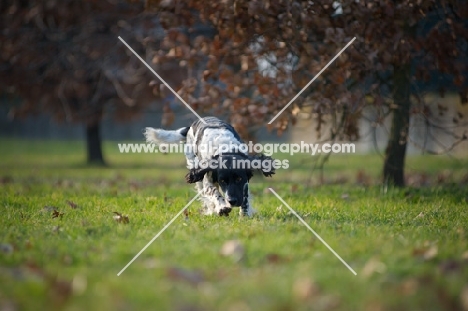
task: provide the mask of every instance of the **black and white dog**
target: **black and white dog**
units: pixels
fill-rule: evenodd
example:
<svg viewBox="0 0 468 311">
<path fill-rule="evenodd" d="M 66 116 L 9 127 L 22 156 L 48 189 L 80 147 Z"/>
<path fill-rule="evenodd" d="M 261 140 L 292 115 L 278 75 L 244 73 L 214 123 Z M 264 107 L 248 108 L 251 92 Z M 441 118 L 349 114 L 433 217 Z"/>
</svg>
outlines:
<svg viewBox="0 0 468 311">
<path fill-rule="evenodd" d="M 253 161 L 274 161 L 271 158 L 263 155 L 249 156 L 247 149 L 240 146 L 246 146 L 232 126 L 214 117 L 205 117 L 203 122 L 199 120 L 193 123 L 190 127 L 186 127 L 175 130 L 169 130 L 146 128 L 144 134 L 148 143 L 167 144 L 185 142 L 184 151 L 189 172 L 186 176 L 187 183 L 196 183 L 196 190 L 200 193 L 204 205 L 205 215 L 215 214 L 228 216 L 233 207 L 240 207 L 240 214 L 251 216 L 253 212 L 250 200 L 250 194 L 248 184 L 253 175 L 254 167 L 262 171 L 263 175 L 270 176 L 275 173 L 274 166 L 256 167 L 251 165 Z"/>
</svg>

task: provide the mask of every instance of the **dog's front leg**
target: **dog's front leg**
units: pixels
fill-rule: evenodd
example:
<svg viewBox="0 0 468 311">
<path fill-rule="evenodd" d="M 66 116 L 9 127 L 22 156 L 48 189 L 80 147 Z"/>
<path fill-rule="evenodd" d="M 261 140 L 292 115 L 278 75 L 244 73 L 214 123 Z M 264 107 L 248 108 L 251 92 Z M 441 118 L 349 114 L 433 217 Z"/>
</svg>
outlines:
<svg viewBox="0 0 468 311">
<path fill-rule="evenodd" d="M 203 182 L 203 193 L 204 197 L 208 199 L 213 204 L 214 208 L 214 212 L 221 216 L 228 216 L 231 211 L 231 207 L 227 205 L 224 198 L 219 191 L 217 186 L 213 183 L 211 173 L 207 173 L 204 177 Z"/>
<path fill-rule="evenodd" d="M 242 216 L 252 216 L 252 209 L 250 205 L 250 196 L 249 185 L 250 184 L 246 183 L 243 188 L 243 200 L 239 213 Z"/>
</svg>

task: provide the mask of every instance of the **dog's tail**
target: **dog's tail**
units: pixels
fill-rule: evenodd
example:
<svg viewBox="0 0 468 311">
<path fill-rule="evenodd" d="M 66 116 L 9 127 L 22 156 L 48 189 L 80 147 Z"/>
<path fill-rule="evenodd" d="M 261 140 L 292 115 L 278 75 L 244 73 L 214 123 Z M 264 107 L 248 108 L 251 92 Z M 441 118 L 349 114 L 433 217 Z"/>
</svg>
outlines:
<svg viewBox="0 0 468 311">
<path fill-rule="evenodd" d="M 178 143 L 186 140 L 187 132 L 188 134 L 189 127 L 185 127 L 177 130 L 168 130 L 158 129 L 147 127 L 144 132 L 144 135 L 148 143 L 161 144 Z"/>
</svg>

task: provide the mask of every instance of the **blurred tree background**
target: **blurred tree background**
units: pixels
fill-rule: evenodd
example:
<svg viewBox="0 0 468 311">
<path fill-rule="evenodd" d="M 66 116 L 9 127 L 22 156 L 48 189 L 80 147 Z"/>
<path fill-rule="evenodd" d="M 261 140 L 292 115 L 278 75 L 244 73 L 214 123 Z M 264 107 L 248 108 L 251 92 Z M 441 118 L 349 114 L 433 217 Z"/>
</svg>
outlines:
<svg viewBox="0 0 468 311">
<path fill-rule="evenodd" d="M 77 1 L 72 0 L 58 1 L 1 1 L 2 31 L 1 36 L 2 46 L 0 82 L 4 92 L 11 93 L 21 98 L 23 104 L 10 110 L 11 117 L 16 118 L 31 114 L 50 113 L 56 121 L 84 124 L 89 163 L 103 164 L 104 160 L 101 148 L 100 123 L 105 112 L 117 120 L 128 121 L 142 113 L 155 96 L 148 84 L 151 77 L 147 70 L 137 59 L 130 57 L 128 52 L 116 38 L 120 35 L 125 35 L 136 51 L 144 55 L 145 48 L 141 42 L 150 36 L 157 39 L 159 29 L 153 22 L 152 16 L 144 16 L 144 3 L 130 3 L 126 1 Z"/>
<path fill-rule="evenodd" d="M 100 146 L 99 125 L 104 112 L 119 120 L 129 120 L 141 114 L 151 101 L 169 96 L 161 84 L 116 38 L 121 36 L 161 74 L 200 115 L 216 115 L 232 123 L 244 138 L 251 139 L 258 128 L 263 127 L 355 36 L 356 41 L 268 128 L 280 135 L 302 117 L 312 121 L 320 141 L 360 140 L 359 121 L 366 117 L 374 128 L 385 127 L 385 121 L 390 119 L 389 135 L 382 172 L 384 183 L 404 186 L 404 164 L 412 118 L 422 118 L 430 136 L 430 129 L 441 129 L 453 138 L 443 151 L 448 151 L 467 138 L 458 130 L 467 124 L 462 108 L 467 102 L 468 2 L 461 0 L 425 1 L 248 1 L 244 0 L 204 1 L 149 0 L 145 1 L 2 1 L 0 8 L 2 18 L 1 91 L 22 98 L 23 104 L 12 111 L 13 116 L 42 112 L 50 113 L 58 120 L 85 124 L 88 144 L 88 161 L 103 162 Z M 460 105 L 450 110 L 444 102 L 427 101 L 427 93 L 437 93 L 443 97 L 447 91 L 459 93 Z M 164 104 L 163 125 L 170 125 L 174 117 L 173 106 Z M 451 113 L 451 125 L 441 122 L 443 115 Z"/>
</svg>

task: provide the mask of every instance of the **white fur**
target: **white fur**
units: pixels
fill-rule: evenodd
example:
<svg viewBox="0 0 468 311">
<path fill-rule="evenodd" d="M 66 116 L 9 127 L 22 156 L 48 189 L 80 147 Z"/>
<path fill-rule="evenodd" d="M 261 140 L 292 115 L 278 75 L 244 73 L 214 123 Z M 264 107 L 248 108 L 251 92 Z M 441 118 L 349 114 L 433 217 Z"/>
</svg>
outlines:
<svg viewBox="0 0 468 311">
<path fill-rule="evenodd" d="M 167 130 L 151 128 L 147 127 L 144 133 L 147 142 L 157 144 L 178 143 L 184 141 L 191 148 L 185 148 L 185 154 L 188 168 L 191 169 L 196 161 L 209 160 L 219 154 L 219 146 L 223 145 L 227 146 L 231 146 L 230 150 L 223 150 L 223 152 L 233 152 L 237 151 L 234 146 L 238 146 L 242 144 L 234 135 L 230 130 L 223 128 L 205 128 L 201 137 L 199 132 L 194 133 L 192 126 L 188 131 L 185 138 L 181 133 L 185 128 L 171 131 Z M 197 182 L 195 188 L 198 193 L 201 193 L 200 199 L 203 203 L 204 207 L 204 214 L 209 215 L 218 213 L 229 204 L 220 192 L 218 185 L 212 182 L 211 173 L 206 173 L 202 181 Z M 254 212 L 251 206 L 250 200 L 251 196 L 249 190 L 249 205 L 247 215 L 251 216 Z M 207 147 L 203 149 L 199 147 L 204 144 Z M 239 207 L 241 216 L 243 210 Z M 197 154 L 194 150 L 198 150 Z M 211 149 L 209 147 L 211 142 Z"/>
<path fill-rule="evenodd" d="M 179 132 L 184 129 L 182 128 L 178 130 L 170 130 L 156 129 L 149 127 L 148 126 L 145 130 L 144 135 L 148 143 L 160 144 L 177 143 L 178 143 L 185 140 L 186 138 Z"/>
</svg>

